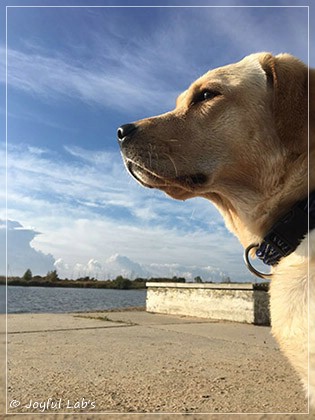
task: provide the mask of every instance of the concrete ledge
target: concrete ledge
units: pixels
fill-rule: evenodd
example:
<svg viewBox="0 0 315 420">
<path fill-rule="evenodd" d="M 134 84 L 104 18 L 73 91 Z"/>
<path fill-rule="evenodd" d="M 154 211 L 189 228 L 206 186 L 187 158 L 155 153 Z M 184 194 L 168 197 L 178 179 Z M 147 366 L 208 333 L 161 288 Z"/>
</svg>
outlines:
<svg viewBox="0 0 315 420">
<path fill-rule="evenodd" d="M 221 290 L 225 289 L 232 290 L 252 290 L 256 288 L 256 284 L 250 283 L 243 283 L 245 284 L 237 283 L 187 283 L 153 282 L 147 282 L 146 285 L 148 287 L 176 288 L 195 289 L 214 289 Z"/>
<path fill-rule="evenodd" d="M 270 325 L 269 302 L 269 296 L 267 290 L 262 285 L 250 283 L 238 284 L 228 283 L 224 284 L 214 283 L 203 284 L 191 283 L 169 283 L 147 282 L 147 293 L 146 310 L 149 312 L 173 315 L 183 315 L 203 318 L 250 323 L 260 325 Z"/>
</svg>

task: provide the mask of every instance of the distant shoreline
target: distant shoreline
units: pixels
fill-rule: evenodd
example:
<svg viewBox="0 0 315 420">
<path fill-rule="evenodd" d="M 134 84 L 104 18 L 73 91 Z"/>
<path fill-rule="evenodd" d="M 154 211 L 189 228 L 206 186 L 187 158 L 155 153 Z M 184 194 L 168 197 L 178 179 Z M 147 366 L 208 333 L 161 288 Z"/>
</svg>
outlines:
<svg viewBox="0 0 315 420">
<path fill-rule="evenodd" d="M 46 276 L 32 276 L 30 269 L 30 277 L 23 276 L 23 277 L 14 276 L 6 278 L 5 276 L 0 276 L 0 285 L 32 287 L 52 287 L 75 288 L 111 289 L 122 290 L 129 290 L 146 289 L 146 282 L 186 282 L 185 278 L 172 277 L 172 279 L 168 278 L 138 278 L 131 280 L 122 276 L 118 276 L 112 280 L 98 280 L 94 278 L 86 277 L 79 278 L 75 280 L 71 279 L 60 279 L 56 271 L 48 273 Z"/>
<path fill-rule="evenodd" d="M 5 286 L 6 284 L 9 286 L 32 287 L 44 287 L 79 288 L 107 289 L 117 289 L 122 290 L 124 289 L 129 290 L 146 289 L 145 283 L 141 284 L 138 282 L 135 284 L 128 285 L 124 287 L 120 287 L 114 284 L 110 285 L 109 286 L 108 281 L 90 281 L 68 280 L 60 280 L 53 282 L 45 281 L 32 281 L 34 280 L 27 281 L 22 279 L 16 280 L 8 280 L 6 283 L 6 280 L 0 279 L 0 286 Z"/>
<path fill-rule="evenodd" d="M 165 278 L 155 278 L 145 279 L 141 278 L 133 280 L 126 279 L 120 276 L 113 280 L 101 280 L 91 279 L 87 280 L 83 279 L 73 280 L 66 279 L 48 280 L 44 277 L 39 279 L 38 275 L 36 279 L 26 280 L 22 278 L 15 277 L 6 279 L 4 276 L 0 276 L 0 286 L 5 285 L 11 286 L 32 287 L 65 288 L 79 288 L 100 289 L 123 290 L 146 290 L 147 288 L 146 284 L 152 282 L 161 283 L 186 283 L 185 278 L 175 278 L 171 279 Z M 256 290 L 262 290 L 269 291 L 269 282 L 260 282 L 252 284 Z M 219 282 L 217 283 L 212 281 L 210 282 L 201 282 L 201 284 L 206 284 L 210 283 L 223 284 Z M 230 282 L 237 284 L 243 284 L 240 282 Z"/>
</svg>

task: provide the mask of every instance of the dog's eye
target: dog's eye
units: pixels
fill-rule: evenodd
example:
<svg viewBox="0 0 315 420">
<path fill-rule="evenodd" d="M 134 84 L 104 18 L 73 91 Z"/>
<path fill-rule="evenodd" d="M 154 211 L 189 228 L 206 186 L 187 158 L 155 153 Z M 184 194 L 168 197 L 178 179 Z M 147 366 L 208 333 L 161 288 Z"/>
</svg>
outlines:
<svg viewBox="0 0 315 420">
<path fill-rule="evenodd" d="M 203 100 L 207 100 L 212 99 L 220 93 L 213 91 L 207 90 L 202 93 L 202 98 Z"/>
<path fill-rule="evenodd" d="M 196 95 L 193 101 L 194 104 L 197 103 L 210 100 L 219 95 L 221 94 L 217 91 L 213 90 L 208 90 L 208 89 L 200 92 Z"/>
</svg>

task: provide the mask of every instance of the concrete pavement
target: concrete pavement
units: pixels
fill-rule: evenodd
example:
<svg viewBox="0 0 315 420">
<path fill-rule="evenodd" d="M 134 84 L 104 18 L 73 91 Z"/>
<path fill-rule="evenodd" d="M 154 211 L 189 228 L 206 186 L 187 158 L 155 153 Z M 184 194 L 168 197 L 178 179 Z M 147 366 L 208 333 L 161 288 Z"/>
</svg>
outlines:
<svg viewBox="0 0 315 420">
<path fill-rule="evenodd" d="M 197 318 L 152 314 L 141 311 L 125 311 L 72 314 L 26 314 L 8 315 L 8 409 L 10 413 L 28 413 L 28 418 L 32 418 L 32 413 L 40 413 L 52 418 L 79 418 L 81 413 L 86 413 L 84 418 L 95 417 L 96 413 L 107 413 L 110 417 L 115 413 L 156 413 L 165 419 L 171 413 L 194 414 L 193 419 L 211 412 L 211 420 L 218 413 L 252 413 L 253 418 L 263 418 L 263 413 L 307 413 L 307 402 L 297 376 L 280 352 L 270 333 L 270 328 L 238 323 L 218 322 Z M 261 414 L 253 417 L 253 413 Z"/>
</svg>

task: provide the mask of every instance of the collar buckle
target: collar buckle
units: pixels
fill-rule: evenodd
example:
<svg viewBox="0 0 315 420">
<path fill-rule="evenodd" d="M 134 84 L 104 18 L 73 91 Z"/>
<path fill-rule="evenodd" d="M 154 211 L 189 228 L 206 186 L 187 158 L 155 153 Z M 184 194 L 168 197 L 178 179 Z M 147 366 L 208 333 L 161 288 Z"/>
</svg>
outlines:
<svg viewBox="0 0 315 420">
<path fill-rule="evenodd" d="M 259 248 L 259 244 L 251 244 L 245 249 L 243 257 L 244 257 L 244 261 L 249 271 L 258 277 L 264 279 L 268 279 L 273 275 L 270 273 L 263 273 L 259 271 L 251 264 L 249 256 L 251 249 L 255 248 Z"/>
<path fill-rule="evenodd" d="M 251 244 L 245 249 L 244 256 L 244 260 L 247 267 L 252 273 L 261 278 L 269 278 L 271 274 L 262 273 L 254 268 L 250 262 L 249 255 L 251 249 L 256 248 L 256 256 L 267 265 L 273 266 L 279 263 L 280 260 L 294 252 L 305 236 L 307 232 L 315 228 L 315 190 L 304 200 L 300 201 L 287 212 L 282 218 L 277 221 L 263 239 L 262 244 Z"/>
</svg>

